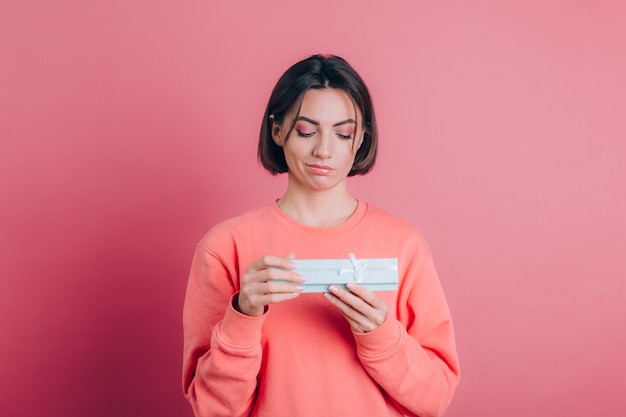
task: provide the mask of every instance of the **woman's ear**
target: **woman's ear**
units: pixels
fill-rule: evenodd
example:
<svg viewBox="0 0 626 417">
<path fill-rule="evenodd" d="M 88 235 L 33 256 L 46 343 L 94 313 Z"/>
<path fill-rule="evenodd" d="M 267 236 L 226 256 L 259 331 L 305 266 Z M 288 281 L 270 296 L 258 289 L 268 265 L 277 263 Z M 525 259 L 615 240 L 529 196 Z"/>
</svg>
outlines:
<svg viewBox="0 0 626 417">
<path fill-rule="evenodd" d="M 284 139 L 281 139 L 281 134 L 282 128 L 281 124 L 276 121 L 274 115 L 272 114 L 268 117 L 270 117 L 271 129 L 271 135 L 274 142 L 280 147 L 282 147 L 284 143 Z"/>
</svg>

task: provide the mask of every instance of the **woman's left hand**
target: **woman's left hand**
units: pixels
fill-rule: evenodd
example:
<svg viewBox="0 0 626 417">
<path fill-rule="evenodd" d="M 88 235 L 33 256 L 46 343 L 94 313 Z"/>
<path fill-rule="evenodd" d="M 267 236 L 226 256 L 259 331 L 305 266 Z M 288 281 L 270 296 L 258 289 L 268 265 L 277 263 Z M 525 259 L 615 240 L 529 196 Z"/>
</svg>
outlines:
<svg viewBox="0 0 626 417">
<path fill-rule="evenodd" d="M 387 316 L 388 307 L 385 301 L 377 296 L 371 291 L 359 285 L 350 282 L 347 286 L 348 290 L 336 285 L 332 285 L 328 288 L 330 292 L 324 294 L 327 300 L 338 308 L 342 314 L 348 321 L 353 331 L 360 333 L 365 333 L 373 331 L 383 324 Z"/>
</svg>

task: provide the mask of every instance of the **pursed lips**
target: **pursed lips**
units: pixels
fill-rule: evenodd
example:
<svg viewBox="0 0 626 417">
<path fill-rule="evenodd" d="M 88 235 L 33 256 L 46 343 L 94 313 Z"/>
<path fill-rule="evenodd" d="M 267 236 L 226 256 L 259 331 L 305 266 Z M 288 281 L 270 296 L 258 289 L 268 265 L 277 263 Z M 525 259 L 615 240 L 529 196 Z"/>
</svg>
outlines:
<svg viewBox="0 0 626 417">
<path fill-rule="evenodd" d="M 317 175 L 326 175 L 330 174 L 333 170 L 333 168 L 325 165 L 317 164 L 306 164 L 306 165 L 312 172 L 313 173 Z"/>
</svg>

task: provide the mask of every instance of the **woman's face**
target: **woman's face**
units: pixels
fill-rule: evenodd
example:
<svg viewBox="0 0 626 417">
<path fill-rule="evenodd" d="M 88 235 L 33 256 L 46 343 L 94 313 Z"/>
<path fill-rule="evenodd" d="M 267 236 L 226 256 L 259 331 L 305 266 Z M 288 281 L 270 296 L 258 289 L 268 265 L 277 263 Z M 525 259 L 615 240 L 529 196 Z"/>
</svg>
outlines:
<svg viewBox="0 0 626 417">
<path fill-rule="evenodd" d="M 342 89 L 310 89 L 304 95 L 299 115 L 295 115 L 297 109 L 292 109 L 285 117 L 283 123 L 274 123 L 272 127 L 272 136 L 274 141 L 283 148 L 289 171 L 290 184 L 314 191 L 329 189 L 345 183 L 345 179 L 352 168 L 355 156 L 363 140 L 363 131 L 360 127 L 362 122 L 362 116 L 348 95 Z M 288 138 L 285 138 L 293 121 L 296 116 L 295 125 Z"/>
</svg>

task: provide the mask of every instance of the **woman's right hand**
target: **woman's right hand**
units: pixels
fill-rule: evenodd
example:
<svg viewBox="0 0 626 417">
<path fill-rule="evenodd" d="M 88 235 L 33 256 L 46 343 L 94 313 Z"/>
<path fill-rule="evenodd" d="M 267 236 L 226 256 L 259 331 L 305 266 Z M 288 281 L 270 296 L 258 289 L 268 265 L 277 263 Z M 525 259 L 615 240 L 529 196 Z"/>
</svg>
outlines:
<svg viewBox="0 0 626 417">
<path fill-rule="evenodd" d="M 295 258 L 292 254 L 285 258 L 268 255 L 262 257 L 250 264 L 245 273 L 241 278 L 241 286 L 237 302 L 238 310 L 242 313 L 251 316 L 259 316 L 263 314 L 267 305 L 295 298 L 305 289 L 301 284 L 305 282 L 305 278 L 292 270 L 296 267 L 291 261 Z M 273 280 L 286 281 L 277 283 Z"/>
</svg>

